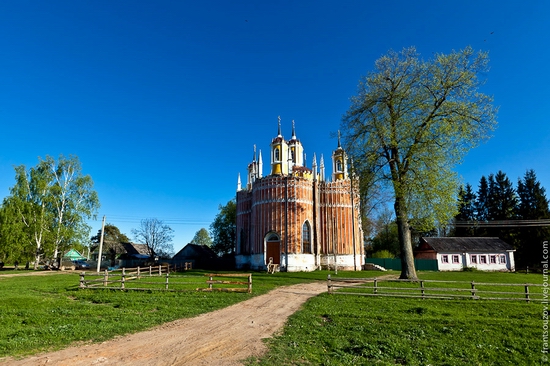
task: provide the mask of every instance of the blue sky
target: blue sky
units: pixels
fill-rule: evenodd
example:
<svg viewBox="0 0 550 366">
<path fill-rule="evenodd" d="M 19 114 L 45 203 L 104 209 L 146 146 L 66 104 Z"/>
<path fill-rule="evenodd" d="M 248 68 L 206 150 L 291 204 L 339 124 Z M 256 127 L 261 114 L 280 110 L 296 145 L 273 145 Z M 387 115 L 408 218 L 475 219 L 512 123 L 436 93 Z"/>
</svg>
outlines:
<svg viewBox="0 0 550 366">
<path fill-rule="evenodd" d="M 175 230 L 174 249 L 179 251 L 201 227 L 209 227 L 220 205 L 234 198 L 238 172 L 246 181 L 246 167 L 252 157 L 254 143 L 264 152 L 264 175 L 268 172 L 269 143 L 277 132 L 277 116 L 281 116 L 284 137 L 290 137 L 292 119 L 306 152 L 309 166 L 314 152 L 329 157 L 336 144 L 335 134 L 360 78 L 372 70 L 375 60 L 390 50 L 413 46 L 427 59 L 435 52 L 447 53 L 470 45 L 477 50 L 489 51 L 491 68 L 483 92 L 493 95 L 499 108 L 499 126 L 492 139 L 471 151 L 457 169 L 465 181 L 476 187 L 481 176 L 503 170 L 515 184 L 527 169 L 534 169 L 543 186 L 550 190 L 550 125 L 547 120 L 550 95 L 549 51 L 550 3 L 545 1 L 300 1 L 22 1 L 0 2 L 0 198 L 6 196 L 14 182 L 14 165 L 35 166 L 39 157 L 75 154 L 81 159 L 84 174 L 91 174 L 102 205 L 96 222 L 91 222 L 94 234 L 100 227 L 103 214 L 129 236 L 143 218 L 159 217 Z"/>
</svg>

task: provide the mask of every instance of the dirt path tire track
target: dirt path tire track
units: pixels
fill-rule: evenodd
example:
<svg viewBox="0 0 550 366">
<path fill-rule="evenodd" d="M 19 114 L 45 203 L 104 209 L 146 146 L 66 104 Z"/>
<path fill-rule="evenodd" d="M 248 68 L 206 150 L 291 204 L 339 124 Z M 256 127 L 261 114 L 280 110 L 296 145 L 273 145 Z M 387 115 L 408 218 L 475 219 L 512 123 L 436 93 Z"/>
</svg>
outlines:
<svg viewBox="0 0 550 366">
<path fill-rule="evenodd" d="M 12 358 L 0 359 L 0 364 L 19 365 L 151 365 L 241 365 L 241 361 L 250 356 L 257 356 L 267 351 L 262 339 L 270 337 L 282 328 L 288 317 L 295 312 L 310 298 L 328 290 L 326 282 L 307 283 L 277 288 L 267 294 L 258 296 L 226 308 L 192 318 L 173 321 L 143 332 L 117 338 L 101 343 L 70 347 L 62 350 L 18 360 Z"/>
</svg>

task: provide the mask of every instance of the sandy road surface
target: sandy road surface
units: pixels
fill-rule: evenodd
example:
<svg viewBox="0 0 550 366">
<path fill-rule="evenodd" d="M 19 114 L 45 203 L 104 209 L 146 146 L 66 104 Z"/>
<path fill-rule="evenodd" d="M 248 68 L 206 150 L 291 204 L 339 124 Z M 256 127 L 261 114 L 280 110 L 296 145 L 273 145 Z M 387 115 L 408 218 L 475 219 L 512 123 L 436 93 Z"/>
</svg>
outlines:
<svg viewBox="0 0 550 366">
<path fill-rule="evenodd" d="M 261 339 L 270 337 L 283 326 L 288 317 L 297 310 L 307 299 L 327 290 L 326 282 L 308 283 L 278 288 L 265 295 L 258 296 L 223 309 L 188 319 L 182 319 L 161 325 L 150 330 L 118 338 L 101 343 L 68 348 L 60 351 L 34 356 L 20 360 L 8 359 L 0 359 L 0 364 L 13 365 L 176 365 L 241 365 L 240 361 L 252 355 L 260 355 L 267 349 Z"/>
</svg>

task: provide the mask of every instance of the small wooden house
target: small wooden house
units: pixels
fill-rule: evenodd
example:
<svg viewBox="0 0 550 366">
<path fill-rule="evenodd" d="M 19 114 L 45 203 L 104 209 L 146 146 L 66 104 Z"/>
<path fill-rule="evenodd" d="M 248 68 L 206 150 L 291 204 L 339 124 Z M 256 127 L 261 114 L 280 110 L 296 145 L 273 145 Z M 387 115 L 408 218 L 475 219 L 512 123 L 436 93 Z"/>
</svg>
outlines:
<svg viewBox="0 0 550 366">
<path fill-rule="evenodd" d="M 126 253 L 122 253 L 118 258 L 120 267 L 134 267 L 146 265 L 146 264 L 154 259 L 154 253 L 151 255 L 149 248 L 146 244 L 128 243 L 121 243 Z"/>
<path fill-rule="evenodd" d="M 515 271 L 514 251 L 513 247 L 497 237 L 422 237 L 419 245 L 414 251 L 414 255 L 415 259 L 435 259 L 438 263 L 438 267 L 440 271 L 459 271 L 465 268 L 475 268 L 479 270 L 490 271 Z"/>
<path fill-rule="evenodd" d="M 192 263 L 192 268 L 203 269 L 210 269 L 214 268 L 217 262 L 218 258 L 215 252 L 209 247 L 205 245 L 201 245 L 190 243 L 184 247 L 172 258 L 171 263 L 178 265 L 186 263 Z"/>
</svg>

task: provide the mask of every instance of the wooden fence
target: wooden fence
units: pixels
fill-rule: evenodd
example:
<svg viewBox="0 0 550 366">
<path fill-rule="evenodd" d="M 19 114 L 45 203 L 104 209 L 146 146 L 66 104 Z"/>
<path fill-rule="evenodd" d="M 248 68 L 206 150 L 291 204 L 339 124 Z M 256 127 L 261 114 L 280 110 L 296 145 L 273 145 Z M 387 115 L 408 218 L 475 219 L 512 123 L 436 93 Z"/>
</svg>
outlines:
<svg viewBox="0 0 550 366">
<path fill-rule="evenodd" d="M 366 278 L 362 279 L 356 278 L 341 278 L 335 279 L 328 275 L 327 284 L 329 294 L 372 296 L 381 296 L 431 299 L 460 299 L 518 301 L 545 301 L 542 284 L 487 283 L 471 281 L 414 280 Z"/>
<path fill-rule="evenodd" d="M 167 267 L 159 266 L 153 267 L 130 269 L 123 268 L 119 273 L 106 271 L 102 274 L 81 272 L 79 288 L 84 289 L 101 289 L 124 290 L 156 291 L 160 290 L 165 291 L 216 291 L 239 292 L 252 292 L 252 278 L 251 274 L 205 274 L 209 277 L 206 281 L 206 288 L 197 288 L 196 286 L 201 283 L 205 283 L 205 280 L 197 280 L 197 278 L 203 279 L 203 276 L 179 276 L 171 277 Z M 222 279 L 226 277 L 248 277 L 248 281 L 230 281 Z M 247 286 L 237 288 L 227 286 L 236 284 Z M 214 284 L 219 284 L 221 287 L 212 288 Z M 185 279 L 188 281 L 183 281 L 178 279 Z"/>
<path fill-rule="evenodd" d="M 210 278 L 205 282 L 208 284 L 208 288 L 197 288 L 197 291 L 215 291 L 238 292 L 245 292 L 252 293 L 252 274 L 204 274 Z M 225 277 L 247 277 L 247 281 L 234 281 L 230 280 L 214 279 L 215 278 L 223 278 Z M 246 287 L 213 287 L 214 284 L 219 285 L 246 285 Z"/>
</svg>

